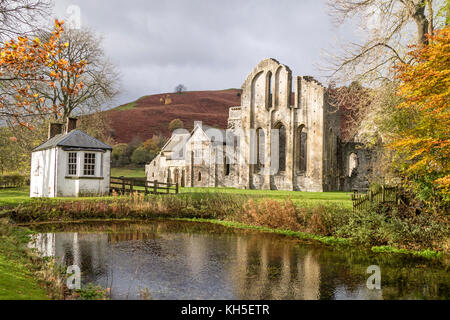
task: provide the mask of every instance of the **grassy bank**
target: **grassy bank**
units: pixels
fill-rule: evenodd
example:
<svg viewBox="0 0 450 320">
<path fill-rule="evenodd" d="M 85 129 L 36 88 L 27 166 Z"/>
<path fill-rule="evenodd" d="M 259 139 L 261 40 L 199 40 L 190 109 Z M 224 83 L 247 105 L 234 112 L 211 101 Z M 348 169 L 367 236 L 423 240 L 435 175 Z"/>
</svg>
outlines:
<svg viewBox="0 0 450 320">
<path fill-rule="evenodd" d="M 30 232 L 23 228 L 15 227 L 7 223 L 6 219 L 0 219 L 0 300 L 47 300 L 51 298 L 60 298 L 61 293 L 58 281 L 54 281 L 55 277 L 53 268 L 47 263 L 33 254 L 27 247 L 30 237 Z"/>
</svg>

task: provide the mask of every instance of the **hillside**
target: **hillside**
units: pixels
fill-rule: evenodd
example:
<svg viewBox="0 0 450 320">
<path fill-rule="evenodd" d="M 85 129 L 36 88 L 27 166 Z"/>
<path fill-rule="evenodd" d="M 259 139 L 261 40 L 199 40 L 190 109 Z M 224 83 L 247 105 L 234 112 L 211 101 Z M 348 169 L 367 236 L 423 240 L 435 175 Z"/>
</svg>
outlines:
<svg viewBox="0 0 450 320">
<path fill-rule="evenodd" d="M 166 105 L 160 100 L 165 98 L 168 94 L 161 94 L 145 96 L 133 102 L 118 107 L 105 112 L 105 114 L 110 121 L 114 139 L 119 143 L 132 141 L 134 137 L 139 137 L 143 140 L 149 139 L 155 134 L 162 134 L 166 136 L 170 136 L 168 125 L 170 121 L 177 118 L 182 120 L 188 130 L 192 129 L 195 121 L 201 121 L 205 124 L 222 128 L 226 128 L 229 108 L 240 105 L 240 96 L 241 90 L 235 89 L 215 91 L 203 91 L 185 92 L 181 94 L 169 94 L 172 101 L 170 105 Z"/>
</svg>

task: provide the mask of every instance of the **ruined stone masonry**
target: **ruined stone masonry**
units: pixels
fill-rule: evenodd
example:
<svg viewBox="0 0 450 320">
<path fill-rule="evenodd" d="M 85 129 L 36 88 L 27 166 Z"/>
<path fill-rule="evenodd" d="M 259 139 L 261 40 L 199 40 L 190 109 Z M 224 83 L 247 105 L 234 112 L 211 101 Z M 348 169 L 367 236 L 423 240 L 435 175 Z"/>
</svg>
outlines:
<svg viewBox="0 0 450 320">
<path fill-rule="evenodd" d="M 148 180 L 167 181 L 189 187 L 233 187 L 247 189 L 293 190 L 314 192 L 362 190 L 368 187 L 367 176 L 369 172 L 370 152 L 364 149 L 357 143 L 350 141 L 342 141 L 340 131 L 340 113 L 330 106 L 327 100 L 326 88 L 311 77 L 293 77 L 290 68 L 273 59 L 267 59 L 260 62 L 242 85 L 241 106 L 231 107 L 229 111 L 228 129 L 224 130 L 203 126 L 200 122 L 196 123 L 192 132 L 180 130 L 174 133 L 159 155 L 145 168 Z"/>
</svg>

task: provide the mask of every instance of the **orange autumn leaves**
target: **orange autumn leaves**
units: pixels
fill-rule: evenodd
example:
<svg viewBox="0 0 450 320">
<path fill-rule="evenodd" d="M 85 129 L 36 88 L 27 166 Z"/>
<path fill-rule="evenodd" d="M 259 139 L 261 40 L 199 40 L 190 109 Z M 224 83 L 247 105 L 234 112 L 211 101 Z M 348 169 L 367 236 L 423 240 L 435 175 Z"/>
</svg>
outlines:
<svg viewBox="0 0 450 320">
<path fill-rule="evenodd" d="M 411 125 L 407 126 L 400 131 L 390 146 L 406 157 L 407 163 L 404 169 L 407 174 L 420 175 L 431 175 L 435 177 L 434 183 L 444 194 L 449 195 L 450 191 L 449 161 L 450 157 L 450 27 L 446 27 L 429 36 L 429 44 L 422 47 L 414 47 L 414 51 L 410 53 L 413 63 L 409 64 L 401 64 L 397 66 L 398 78 L 402 81 L 398 93 L 403 99 L 398 108 L 408 111 L 412 118 Z"/>
<path fill-rule="evenodd" d="M 59 105 L 51 101 L 46 100 L 40 92 L 51 89 L 62 83 L 58 81 L 61 77 L 78 78 L 84 73 L 86 64 L 84 60 L 70 62 L 62 58 L 62 53 L 70 44 L 60 42 L 61 35 L 64 30 L 62 21 L 56 20 L 51 35 L 44 41 L 38 38 L 19 37 L 6 42 L 0 49 L 0 81 L 8 94 L 0 97 L 0 115 L 9 117 L 24 126 L 31 127 L 26 120 L 28 116 L 47 114 L 52 114 L 59 116 L 64 105 Z M 62 90 L 71 95 L 77 95 L 84 86 L 83 82 L 75 81 L 66 83 Z"/>
</svg>

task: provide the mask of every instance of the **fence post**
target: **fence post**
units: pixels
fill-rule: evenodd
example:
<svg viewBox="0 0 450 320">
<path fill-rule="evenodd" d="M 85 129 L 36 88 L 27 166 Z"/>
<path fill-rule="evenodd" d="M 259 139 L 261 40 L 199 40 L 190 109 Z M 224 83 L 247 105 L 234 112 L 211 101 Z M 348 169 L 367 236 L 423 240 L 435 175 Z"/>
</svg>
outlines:
<svg viewBox="0 0 450 320">
<path fill-rule="evenodd" d="M 156 180 L 154 180 L 154 191 L 153 189 L 154 194 L 157 194 L 158 181 Z"/>
<path fill-rule="evenodd" d="M 144 185 L 145 189 L 145 195 L 149 194 L 148 193 L 148 181 L 145 181 Z"/>
<path fill-rule="evenodd" d="M 382 189 L 382 203 L 385 203 L 386 201 L 386 195 L 385 190 L 386 192 L 385 187 L 383 184 Z"/>
<path fill-rule="evenodd" d="M 179 192 L 179 186 L 177 181 L 176 186 L 176 194 L 180 193 Z"/>
<path fill-rule="evenodd" d="M 134 179 L 130 179 L 130 192 L 132 195 L 133 191 Z"/>
<path fill-rule="evenodd" d="M 168 182 L 167 187 L 166 193 L 169 194 L 170 192 L 171 183 L 169 183 Z"/>
<path fill-rule="evenodd" d="M 122 181 L 122 193 L 124 196 L 126 191 L 125 188 L 125 181 L 124 177 L 120 177 L 120 178 Z"/>
</svg>

